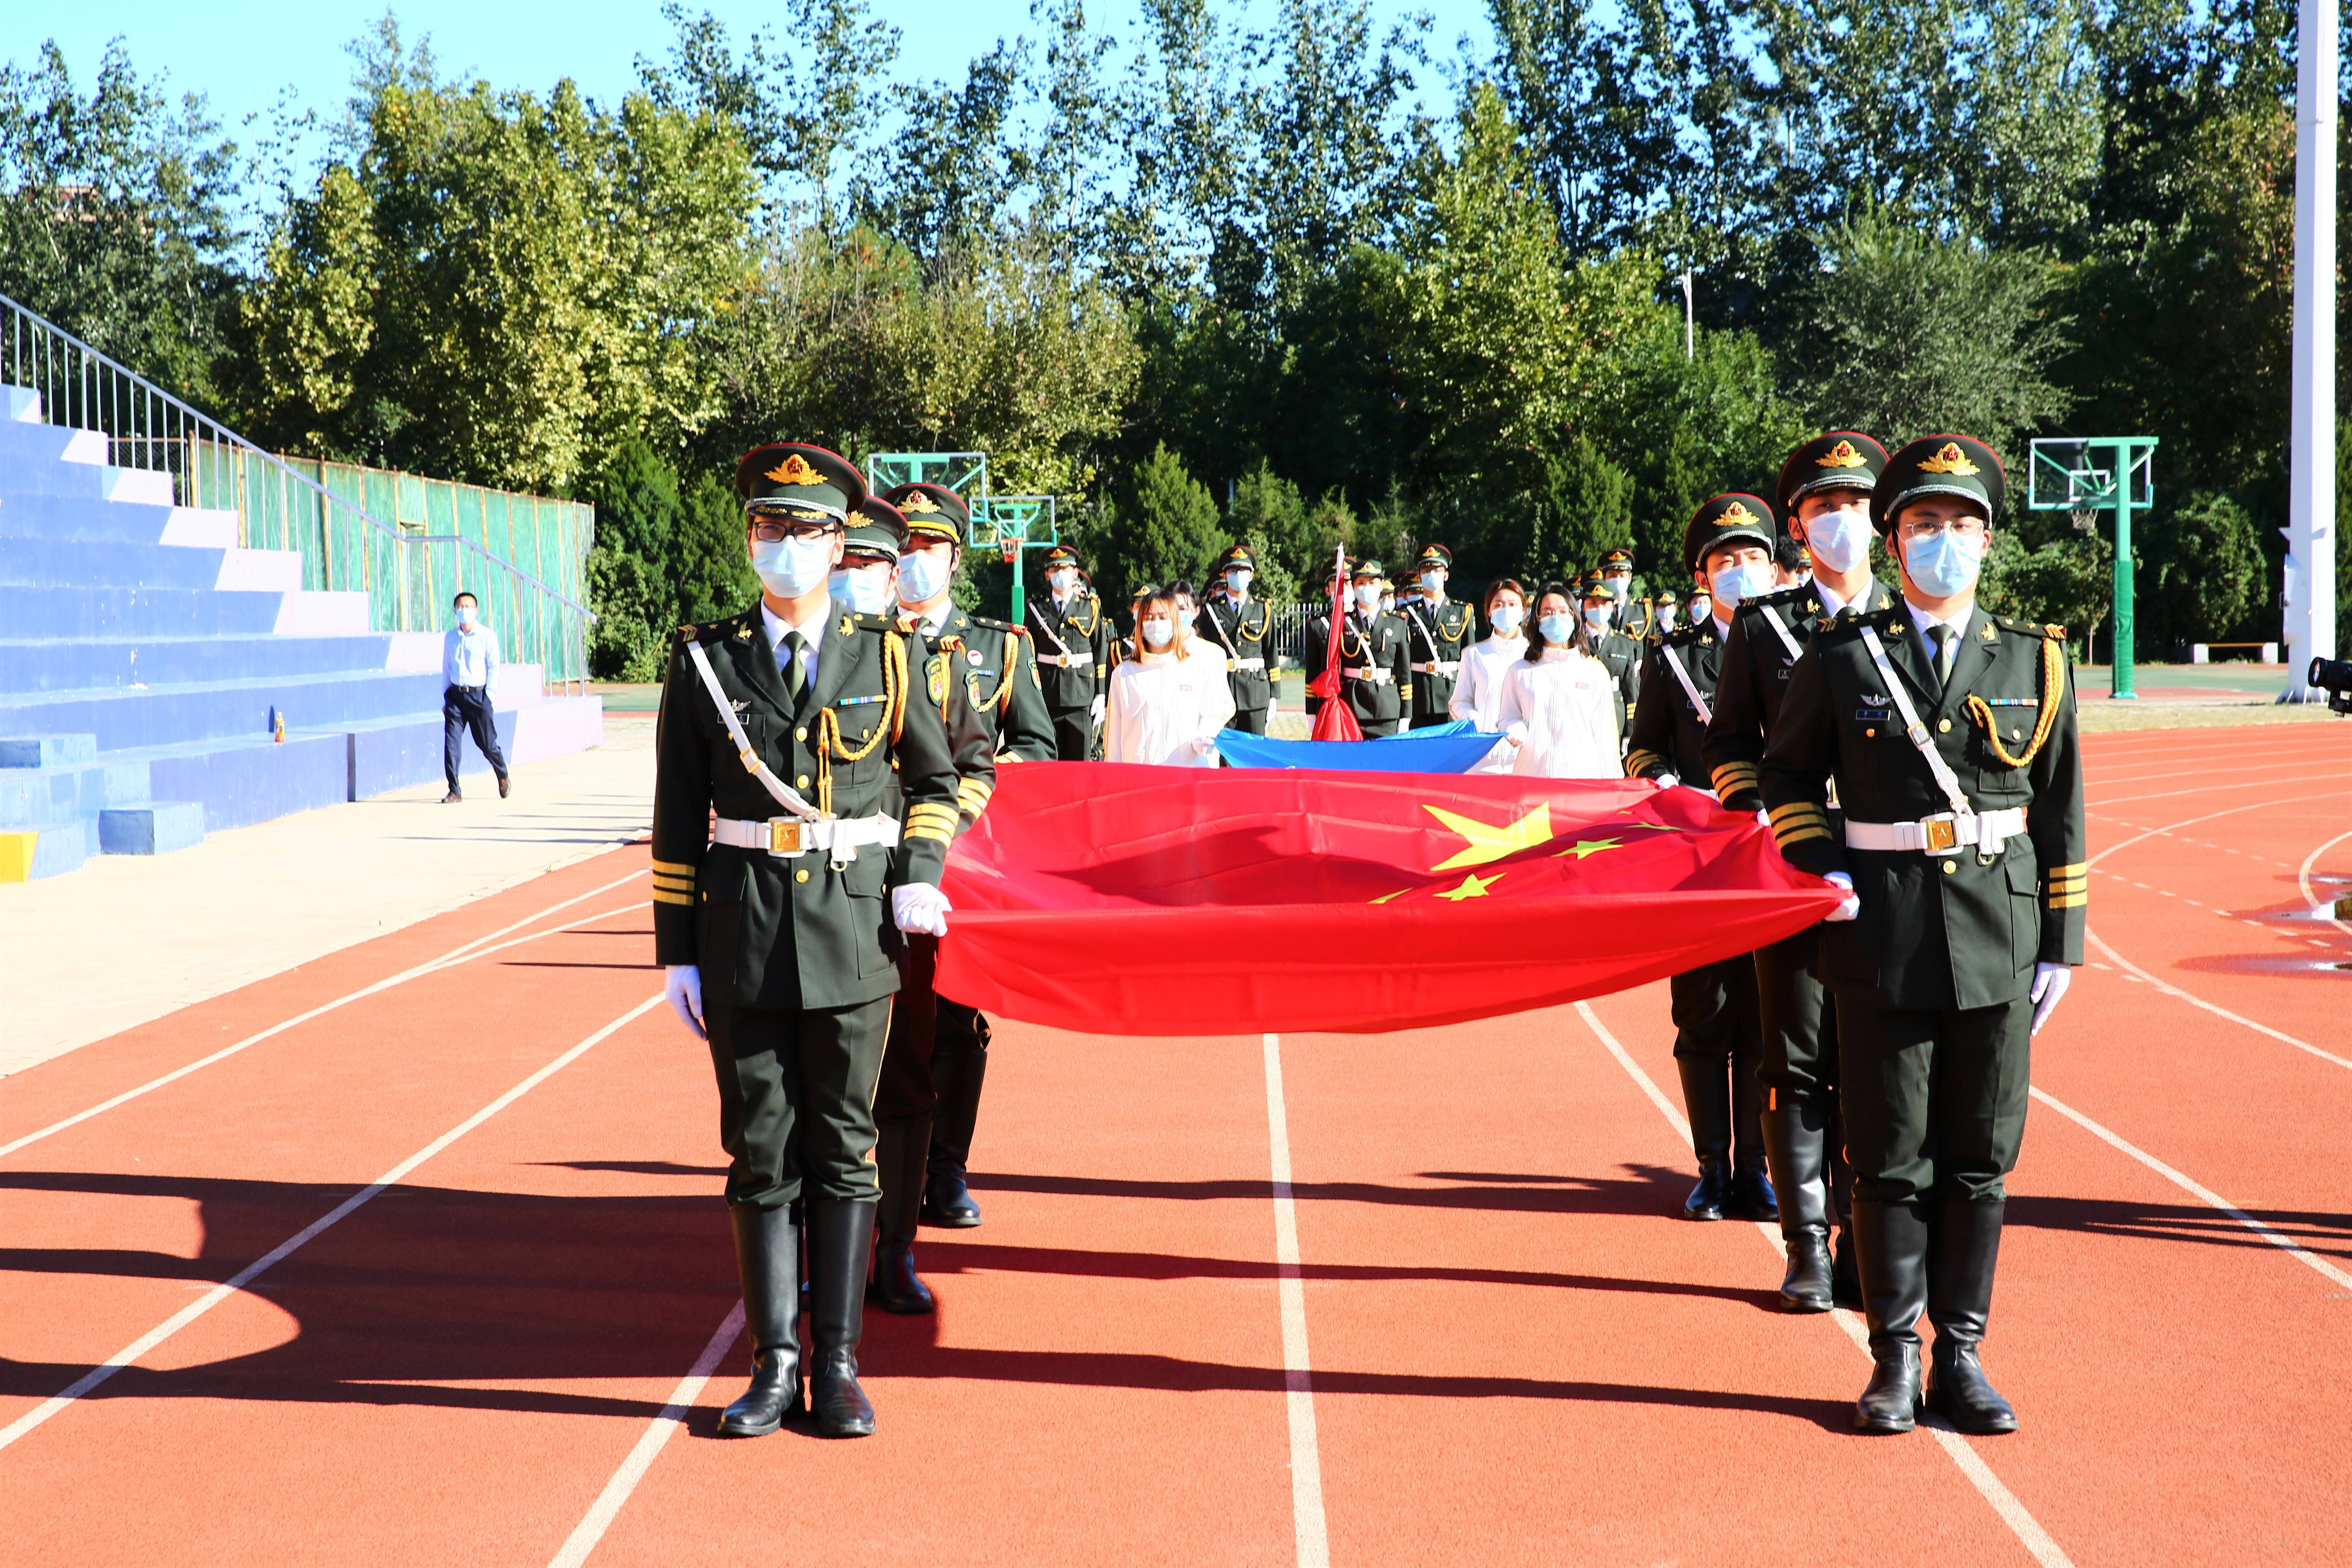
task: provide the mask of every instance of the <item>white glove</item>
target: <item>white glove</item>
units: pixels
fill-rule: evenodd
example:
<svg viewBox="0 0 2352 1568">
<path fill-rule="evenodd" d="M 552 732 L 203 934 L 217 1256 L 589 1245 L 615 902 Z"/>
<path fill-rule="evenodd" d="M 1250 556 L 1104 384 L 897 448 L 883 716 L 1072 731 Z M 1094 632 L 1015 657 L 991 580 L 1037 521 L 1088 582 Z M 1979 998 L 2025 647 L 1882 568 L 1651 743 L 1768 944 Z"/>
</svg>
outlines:
<svg viewBox="0 0 2352 1568">
<path fill-rule="evenodd" d="M 1514 721 L 1503 731 L 1504 739 L 1514 747 L 1523 745 L 1527 733 L 1527 725 L 1521 721 Z"/>
<path fill-rule="evenodd" d="M 1769 810 L 1759 807 L 1756 814 L 1756 819 L 1759 825 L 1769 828 L 1771 825 L 1770 817 Z"/>
<path fill-rule="evenodd" d="M 1216 752 L 1216 741 L 1209 737 L 1194 737 L 1187 742 L 1194 755 L 1206 757 Z"/>
<path fill-rule="evenodd" d="M 671 1008 L 690 1031 L 698 1038 L 708 1038 L 703 1021 L 703 1003 L 698 966 L 690 964 L 666 965 L 665 973 L 665 997 Z"/>
<path fill-rule="evenodd" d="M 1270 695 L 1266 709 L 1266 712 L 1269 721 L 1279 712 L 1279 700 Z"/>
<path fill-rule="evenodd" d="M 1098 724 L 1102 721 L 1106 709 L 1107 698 L 1098 694 L 1092 701 L 1090 708 L 1090 719 L 1092 722 Z"/>
<path fill-rule="evenodd" d="M 2061 963 L 2038 963 L 2030 996 L 2034 1005 L 2030 1033 L 2038 1034 L 2071 985 L 2072 968 Z"/>
<path fill-rule="evenodd" d="M 1824 880 L 1844 890 L 1846 897 L 1833 911 L 1823 918 L 1824 922 L 1838 922 L 1852 921 L 1859 916 L 1860 900 L 1853 890 L 1851 876 L 1844 871 L 1832 871 L 1824 875 Z"/>
<path fill-rule="evenodd" d="M 1658 791 L 1662 791 L 1678 786 L 1681 781 L 1677 775 L 1669 773 L 1656 776 L 1651 781 Z"/>
<path fill-rule="evenodd" d="M 900 931 L 943 937 L 947 932 L 946 917 L 952 906 L 940 889 L 930 884 L 916 882 L 898 886 L 892 892 L 892 909 L 894 922 Z"/>
</svg>

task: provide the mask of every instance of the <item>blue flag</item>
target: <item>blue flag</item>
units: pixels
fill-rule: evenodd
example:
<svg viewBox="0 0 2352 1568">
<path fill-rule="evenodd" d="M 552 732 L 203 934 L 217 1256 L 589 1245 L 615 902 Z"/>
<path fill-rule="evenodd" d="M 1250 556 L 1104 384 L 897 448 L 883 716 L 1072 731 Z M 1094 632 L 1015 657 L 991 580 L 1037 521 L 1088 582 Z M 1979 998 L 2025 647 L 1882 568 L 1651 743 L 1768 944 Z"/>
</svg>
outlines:
<svg viewBox="0 0 2352 1568">
<path fill-rule="evenodd" d="M 1469 720 L 1444 724 L 1361 742 L 1322 742 L 1276 739 L 1228 729 L 1220 732 L 1216 745 L 1226 762 L 1234 767 L 1437 773 L 1465 773 L 1500 740 L 1496 734 L 1481 732 Z"/>
</svg>

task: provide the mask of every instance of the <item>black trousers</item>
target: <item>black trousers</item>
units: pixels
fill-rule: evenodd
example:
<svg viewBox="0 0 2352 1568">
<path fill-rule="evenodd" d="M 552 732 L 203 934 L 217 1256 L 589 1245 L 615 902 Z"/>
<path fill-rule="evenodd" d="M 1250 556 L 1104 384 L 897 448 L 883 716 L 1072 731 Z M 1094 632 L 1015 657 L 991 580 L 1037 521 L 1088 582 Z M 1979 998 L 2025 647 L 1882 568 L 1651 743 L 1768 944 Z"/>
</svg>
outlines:
<svg viewBox="0 0 2352 1568">
<path fill-rule="evenodd" d="M 964 1175 L 969 1163 L 976 1122 L 977 1109 L 985 1075 L 991 1030 L 987 1018 L 975 1008 L 943 997 L 938 999 L 932 1071 L 938 1101 L 933 1118 L 930 1167 L 934 1173 Z"/>
<path fill-rule="evenodd" d="M 1255 709 L 1237 709 L 1227 723 L 1227 727 L 1241 731 L 1260 736 L 1266 732 L 1267 710 L 1264 706 Z"/>
<path fill-rule="evenodd" d="M 445 770 L 448 790 L 454 794 L 459 791 L 459 756 L 462 739 L 469 728 L 476 744 L 498 777 L 504 778 L 509 769 L 497 738 L 494 711 L 486 688 L 446 686 L 444 694 L 445 744 Z"/>
<path fill-rule="evenodd" d="M 721 1142 L 730 1158 L 725 1197 L 730 1205 L 772 1208 L 803 1199 L 877 1202 L 880 1194 L 872 1158 L 876 1139 L 875 1098 L 895 998 L 887 996 L 845 1008 L 778 1011 L 706 1005 L 705 1020 L 719 1093 Z"/>
<path fill-rule="evenodd" d="M 923 933 L 908 933 L 903 941 L 899 963 L 901 984 L 891 1017 L 874 1102 L 874 1121 L 878 1124 L 929 1118 L 939 1101 L 931 1070 L 940 1002 L 933 989 L 939 939 Z"/>
<path fill-rule="evenodd" d="M 1762 1047 L 1756 973 L 1751 955 L 1743 954 L 1669 977 L 1671 1016 L 1677 1029 L 1673 1055 L 1684 1061 L 1706 1064 L 1711 1072 L 1719 1072 L 1731 1112 L 1734 1158 L 1743 1162 L 1762 1157 L 1761 1129 L 1756 1111 L 1760 1102 L 1757 1074 Z M 1700 1108 L 1687 1105 L 1696 1138 L 1701 1120 Z"/>
<path fill-rule="evenodd" d="M 1834 1106 L 1838 1068 L 1837 1013 L 1818 972 L 1819 927 L 1810 927 L 1753 953 L 1759 995 L 1761 1040 L 1760 1080 L 1767 1108 L 1815 1104 Z"/>
<path fill-rule="evenodd" d="M 1970 1201 L 2005 1197 L 2004 1179 L 2018 1159 L 2029 1098 L 2031 1001 L 2025 997 L 1983 1008 L 1897 1009 L 1884 1007 L 1852 991 L 1837 992 L 1840 1074 L 1847 1151 L 1857 1200 L 1898 1205 L 1949 1196 Z"/>
<path fill-rule="evenodd" d="M 1049 711 L 1056 745 L 1056 757 L 1063 761 L 1085 761 L 1093 759 L 1096 727 L 1088 707 L 1067 709 L 1054 709 Z"/>
</svg>

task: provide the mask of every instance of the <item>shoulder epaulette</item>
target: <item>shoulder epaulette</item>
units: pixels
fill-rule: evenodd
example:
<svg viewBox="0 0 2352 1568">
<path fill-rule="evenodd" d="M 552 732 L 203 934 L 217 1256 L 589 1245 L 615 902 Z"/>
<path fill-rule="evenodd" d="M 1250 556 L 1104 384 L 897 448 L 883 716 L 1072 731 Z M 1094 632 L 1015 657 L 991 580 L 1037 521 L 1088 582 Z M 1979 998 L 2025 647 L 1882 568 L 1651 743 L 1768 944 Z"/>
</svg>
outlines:
<svg viewBox="0 0 2352 1568">
<path fill-rule="evenodd" d="M 836 625 L 842 630 L 896 631 L 912 635 L 918 631 L 919 617 L 910 613 L 897 616 L 877 615 L 846 611 Z"/>
<path fill-rule="evenodd" d="M 1810 591 L 1805 584 L 1797 584 L 1773 590 L 1767 594 L 1749 596 L 1742 600 L 1739 608 L 1743 610 L 1769 605 L 1778 605 L 1790 602 Z"/>
<path fill-rule="evenodd" d="M 993 631 L 1022 637 L 1028 636 L 1025 627 L 1006 621 L 976 615 L 972 615 L 966 617 L 970 625 Z"/>
<path fill-rule="evenodd" d="M 1684 647 L 1696 644 L 1707 630 L 1705 624 L 1676 628 L 1654 639 L 1664 646 Z"/>
</svg>

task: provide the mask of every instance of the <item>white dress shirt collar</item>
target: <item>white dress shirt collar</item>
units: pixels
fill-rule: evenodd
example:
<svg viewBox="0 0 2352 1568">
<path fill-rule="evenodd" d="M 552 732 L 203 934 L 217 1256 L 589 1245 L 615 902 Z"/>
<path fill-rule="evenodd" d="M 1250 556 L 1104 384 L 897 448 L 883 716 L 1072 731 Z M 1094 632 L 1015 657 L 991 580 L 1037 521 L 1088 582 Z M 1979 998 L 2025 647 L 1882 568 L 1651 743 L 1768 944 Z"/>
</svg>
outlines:
<svg viewBox="0 0 2352 1568">
<path fill-rule="evenodd" d="M 1821 604 L 1822 616 L 1832 619 L 1851 604 L 1866 603 L 1875 580 L 1865 577 L 1862 587 L 1853 600 L 1843 599 L 1816 578 L 1811 584 L 1812 591 Z"/>
<path fill-rule="evenodd" d="M 823 608 L 802 626 L 793 626 L 776 613 L 763 597 L 761 604 L 761 613 L 771 645 L 776 656 L 780 670 L 785 649 L 785 637 L 788 631 L 797 631 L 803 641 L 802 660 L 808 683 L 814 683 L 819 666 L 819 655 L 825 629 L 832 613 L 833 604 L 829 595 L 819 602 Z"/>
</svg>

